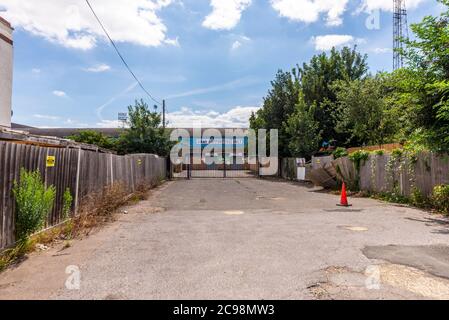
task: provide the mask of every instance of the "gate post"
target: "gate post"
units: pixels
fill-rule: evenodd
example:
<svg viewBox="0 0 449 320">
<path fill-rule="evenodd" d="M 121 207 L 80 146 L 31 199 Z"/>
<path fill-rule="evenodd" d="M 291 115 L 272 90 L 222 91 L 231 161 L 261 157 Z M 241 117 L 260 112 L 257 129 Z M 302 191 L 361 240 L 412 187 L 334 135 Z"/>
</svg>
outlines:
<svg viewBox="0 0 449 320">
<path fill-rule="evenodd" d="M 167 170 L 168 172 L 166 173 L 168 176 L 169 181 L 173 180 L 174 172 L 173 174 L 174 169 L 169 155 L 166 160 L 166 164 Z"/>
<path fill-rule="evenodd" d="M 224 168 L 223 170 L 224 174 L 224 178 L 227 178 L 226 163 L 226 157 L 225 153 L 222 153 L 223 163 Z"/>
<path fill-rule="evenodd" d="M 192 172 L 191 174 L 193 159 L 193 155 L 191 152 L 190 156 L 189 163 L 185 164 L 187 165 L 187 179 L 190 180 L 191 178 L 191 176 Z"/>
</svg>

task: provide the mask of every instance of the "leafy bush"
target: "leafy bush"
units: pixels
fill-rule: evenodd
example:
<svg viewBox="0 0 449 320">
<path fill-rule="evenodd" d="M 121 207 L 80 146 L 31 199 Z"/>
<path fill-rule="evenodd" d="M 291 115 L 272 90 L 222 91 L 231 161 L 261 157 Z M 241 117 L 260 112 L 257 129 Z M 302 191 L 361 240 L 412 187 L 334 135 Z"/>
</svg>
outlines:
<svg viewBox="0 0 449 320">
<path fill-rule="evenodd" d="M 379 150 L 375 150 L 373 153 L 374 155 L 379 156 L 383 156 L 385 154 L 385 150 L 381 150 L 383 149 Z"/>
<path fill-rule="evenodd" d="M 398 190 L 394 190 L 393 192 L 384 192 L 374 195 L 373 198 L 388 202 L 400 204 L 409 204 L 410 200 L 406 197 L 400 194 Z"/>
<path fill-rule="evenodd" d="M 412 190 L 410 197 L 410 203 L 414 206 L 421 208 L 425 208 L 429 207 L 430 203 L 429 199 L 417 188 L 415 186 Z"/>
<path fill-rule="evenodd" d="M 56 193 L 55 187 L 53 186 L 47 188 L 43 182 L 39 171 L 29 172 L 24 169 L 21 169 L 19 182 L 15 181 L 14 184 L 13 191 L 16 201 L 16 235 L 19 240 L 27 239 L 30 235 L 40 230 L 45 224 L 47 218 L 53 207 Z"/>
<path fill-rule="evenodd" d="M 403 150 L 398 148 L 399 149 L 394 149 L 391 154 L 392 158 L 396 160 L 397 160 L 401 159 L 404 153 L 404 151 Z"/>
<path fill-rule="evenodd" d="M 336 159 L 348 156 L 348 154 L 347 149 L 342 147 L 338 147 L 333 153 L 334 158 Z"/>
<path fill-rule="evenodd" d="M 441 185 L 435 187 L 433 192 L 432 199 L 432 203 L 435 208 L 440 211 L 447 214 L 449 213 L 449 185 Z"/>
<path fill-rule="evenodd" d="M 67 188 L 64 193 L 63 198 L 63 207 L 62 216 L 63 220 L 67 220 L 69 218 L 71 210 L 73 199 L 69 188 Z"/>
<path fill-rule="evenodd" d="M 99 146 L 97 147 L 108 149 L 115 149 L 115 145 L 116 141 L 114 139 L 107 136 L 99 132 L 97 132 L 93 130 L 82 130 L 84 131 L 80 131 L 74 135 L 66 137 L 69 139 L 80 143 L 84 143 Z"/>
<path fill-rule="evenodd" d="M 358 172 L 359 172 L 361 167 L 369 158 L 369 152 L 364 150 L 359 150 L 349 155 L 349 159 L 353 162 L 357 171 Z"/>
</svg>

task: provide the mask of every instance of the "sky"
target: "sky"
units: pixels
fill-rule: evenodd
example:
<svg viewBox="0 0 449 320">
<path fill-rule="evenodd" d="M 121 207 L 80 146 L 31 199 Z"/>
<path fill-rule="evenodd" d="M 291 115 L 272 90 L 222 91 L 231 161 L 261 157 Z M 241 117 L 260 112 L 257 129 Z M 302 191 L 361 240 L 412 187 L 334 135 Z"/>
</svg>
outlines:
<svg viewBox="0 0 449 320">
<path fill-rule="evenodd" d="M 91 4 L 137 77 L 157 101 L 166 100 L 169 127 L 246 127 L 251 113 L 261 107 L 272 80 L 279 69 L 288 70 L 307 61 L 315 54 L 330 50 L 334 46 L 357 45 L 359 51 L 367 54 L 371 72 L 392 70 L 392 0 L 90 0 Z M 143 99 L 152 107 L 155 103 L 145 94 L 121 62 L 84 0 L 0 0 L 0 14 L 14 25 L 14 49 L 13 122 L 39 127 L 114 127 L 118 125 L 117 116 L 137 99 Z M 443 10 L 436 0 L 407 0 L 409 23 L 420 22 L 425 15 L 435 15 Z"/>
</svg>

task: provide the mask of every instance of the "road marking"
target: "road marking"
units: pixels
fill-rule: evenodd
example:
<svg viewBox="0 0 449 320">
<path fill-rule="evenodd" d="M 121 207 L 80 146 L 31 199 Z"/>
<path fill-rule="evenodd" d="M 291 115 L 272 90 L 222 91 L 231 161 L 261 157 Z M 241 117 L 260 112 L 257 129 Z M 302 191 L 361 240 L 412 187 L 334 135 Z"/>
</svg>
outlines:
<svg viewBox="0 0 449 320">
<path fill-rule="evenodd" d="M 224 211 L 224 214 L 229 215 L 242 215 L 245 213 L 242 211 Z"/>
<path fill-rule="evenodd" d="M 359 232 L 365 232 L 369 230 L 369 229 L 365 227 L 351 226 L 344 226 L 343 228 L 350 231 Z"/>
</svg>

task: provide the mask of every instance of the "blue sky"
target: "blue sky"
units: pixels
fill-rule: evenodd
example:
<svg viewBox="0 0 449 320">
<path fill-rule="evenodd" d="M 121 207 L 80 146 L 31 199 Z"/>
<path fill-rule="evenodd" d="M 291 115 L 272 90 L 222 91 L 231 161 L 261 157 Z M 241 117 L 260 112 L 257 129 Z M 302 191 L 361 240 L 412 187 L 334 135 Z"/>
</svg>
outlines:
<svg viewBox="0 0 449 320">
<path fill-rule="evenodd" d="M 371 71 L 392 70 L 392 25 L 391 0 L 171 0 L 91 0 L 92 4 L 132 68 L 148 90 L 159 99 L 167 99 L 170 125 L 183 127 L 192 126 L 241 127 L 246 125 L 249 114 L 260 106 L 278 68 L 287 70 L 310 59 L 314 55 L 335 45 L 358 45 L 360 51 L 368 54 Z M 136 99 L 144 98 L 152 105 L 124 67 L 107 41 L 86 6 L 84 0 L 0 0 L 0 15 L 10 20 L 16 29 L 14 34 L 15 48 L 13 105 L 14 114 L 13 121 L 39 127 L 103 127 L 116 126 L 117 112 L 122 112 Z M 409 23 L 418 22 L 427 14 L 436 14 L 442 10 L 435 0 L 409 0 Z M 372 30 L 366 27 L 366 19 L 372 15 L 380 15 L 379 26 Z"/>
</svg>

